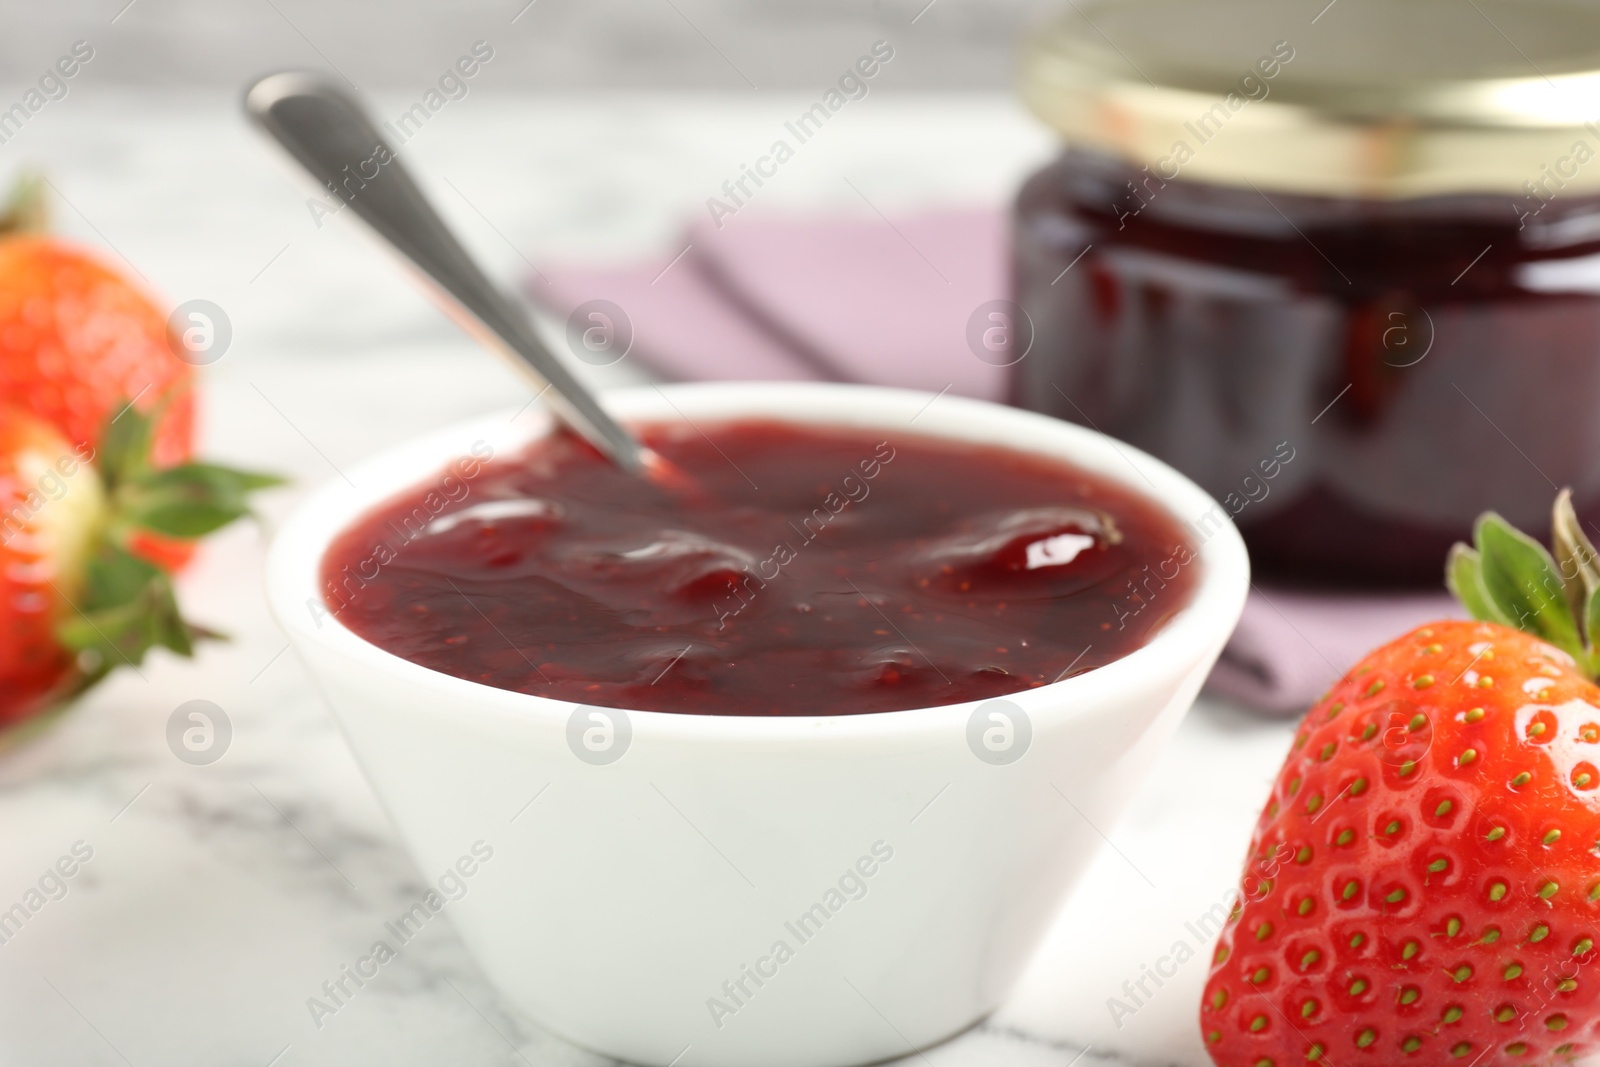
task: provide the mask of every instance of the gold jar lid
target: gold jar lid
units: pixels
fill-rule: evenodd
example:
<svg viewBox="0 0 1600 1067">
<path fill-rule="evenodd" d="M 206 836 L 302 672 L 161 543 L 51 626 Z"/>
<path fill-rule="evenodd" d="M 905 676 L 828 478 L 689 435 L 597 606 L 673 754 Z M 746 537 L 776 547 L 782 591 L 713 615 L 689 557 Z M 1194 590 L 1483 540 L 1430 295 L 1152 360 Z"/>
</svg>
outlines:
<svg viewBox="0 0 1600 1067">
<path fill-rule="evenodd" d="M 1538 0 L 1069 0 L 1067 13 L 1031 36 L 1023 55 L 1022 93 L 1032 109 L 1071 143 L 1113 153 L 1159 176 L 1314 195 L 1396 198 L 1465 193 L 1532 195 L 1600 191 L 1600 5 Z"/>
</svg>

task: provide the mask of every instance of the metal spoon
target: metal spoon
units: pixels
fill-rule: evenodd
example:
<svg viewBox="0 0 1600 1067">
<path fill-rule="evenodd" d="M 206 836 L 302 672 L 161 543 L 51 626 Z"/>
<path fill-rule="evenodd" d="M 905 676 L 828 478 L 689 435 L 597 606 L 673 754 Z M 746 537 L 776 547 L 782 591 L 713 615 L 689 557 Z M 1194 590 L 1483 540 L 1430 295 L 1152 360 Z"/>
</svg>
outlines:
<svg viewBox="0 0 1600 1067">
<path fill-rule="evenodd" d="M 446 226 L 355 97 L 338 84 L 314 74 L 287 71 L 258 80 L 245 94 L 244 108 L 253 121 L 277 141 L 320 184 L 336 195 L 379 235 L 435 283 L 450 305 L 460 312 L 468 331 L 500 340 L 495 347 L 536 384 L 553 392 L 550 405 L 564 422 L 624 470 L 643 475 L 659 472 L 660 461 L 602 408 L 593 395 L 537 337 L 524 311 L 491 282 Z"/>
</svg>

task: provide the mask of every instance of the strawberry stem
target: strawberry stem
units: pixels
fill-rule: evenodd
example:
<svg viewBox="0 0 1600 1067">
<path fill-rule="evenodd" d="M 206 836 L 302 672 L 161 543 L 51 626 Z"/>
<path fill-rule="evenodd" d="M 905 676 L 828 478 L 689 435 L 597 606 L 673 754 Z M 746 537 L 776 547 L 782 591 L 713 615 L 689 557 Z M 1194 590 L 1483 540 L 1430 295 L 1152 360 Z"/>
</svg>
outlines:
<svg viewBox="0 0 1600 1067">
<path fill-rule="evenodd" d="M 48 183 L 41 173 L 25 172 L 16 179 L 0 213 L 0 234 L 30 234 L 45 233 L 50 230 L 50 211 L 47 193 Z"/>
</svg>

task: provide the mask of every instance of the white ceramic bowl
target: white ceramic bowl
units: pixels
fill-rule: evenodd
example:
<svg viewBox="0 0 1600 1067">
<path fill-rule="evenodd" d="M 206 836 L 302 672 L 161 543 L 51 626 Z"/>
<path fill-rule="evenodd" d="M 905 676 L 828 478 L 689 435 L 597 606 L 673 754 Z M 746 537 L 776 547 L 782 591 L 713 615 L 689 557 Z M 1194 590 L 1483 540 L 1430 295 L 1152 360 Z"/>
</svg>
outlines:
<svg viewBox="0 0 1600 1067">
<path fill-rule="evenodd" d="M 317 610 L 319 561 L 332 537 L 372 506 L 427 480 L 484 441 L 501 457 L 550 428 L 543 413 L 486 418 L 382 455 L 308 498 L 278 535 L 266 570 L 271 607 L 328 699 L 356 755 L 423 873 L 434 880 L 450 868 L 473 869 L 436 898 L 490 979 L 514 1005 L 573 1042 L 639 1065 L 841 1067 L 903 1055 L 965 1029 L 1001 1002 L 1163 743 L 1186 712 L 1240 614 L 1248 582 L 1247 552 L 1221 507 L 1162 462 L 1092 431 L 1019 410 L 947 396 L 841 385 L 711 384 L 610 393 L 606 405 L 623 419 L 698 423 L 751 415 L 990 443 L 1074 462 L 1157 499 L 1196 531 L 1200 577 L 1191 602 L 1142 649 L 1087 673 L 1014 696 L 1009 725 L 970 704 L 866 715 L 771 718 L 604 711 L 488 687 L 432 671 L 378 649 Z"/>
</svg>

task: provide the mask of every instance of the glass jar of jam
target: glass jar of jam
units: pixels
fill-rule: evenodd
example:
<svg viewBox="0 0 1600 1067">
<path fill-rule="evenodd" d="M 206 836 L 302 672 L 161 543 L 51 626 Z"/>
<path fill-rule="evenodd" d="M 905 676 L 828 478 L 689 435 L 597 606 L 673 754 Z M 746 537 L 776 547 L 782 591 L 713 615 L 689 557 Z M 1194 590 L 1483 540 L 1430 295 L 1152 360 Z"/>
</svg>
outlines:
<svg viewBox="0 0 1600 1067">
<path fill-rule="evenodd" d="M 1099 0 L 1036 34 L 1025 53 L 1023 91 L 1033 109 L 1065 137 L 1065 151 L 1026 182 L 1015 205 L 1014 297 L 1032 324 L 1032 346 L 1012 371 L 1015 403 L 1097 428 L 1167 460 L 1212 492 L 1236 518 L 1260 572 L 1283 579 L 1342 585 L 1438 584 L 1449 544 L 1468 537 L 1474 516 L 1491 508 L 1532 533 L 1544 527 L 1557 488 L 1571 486 L 1585 522 L 1600 532 L 1600 123 L 1600 9 L 1536 0 L 1214 0 Z"/>
</svg>

